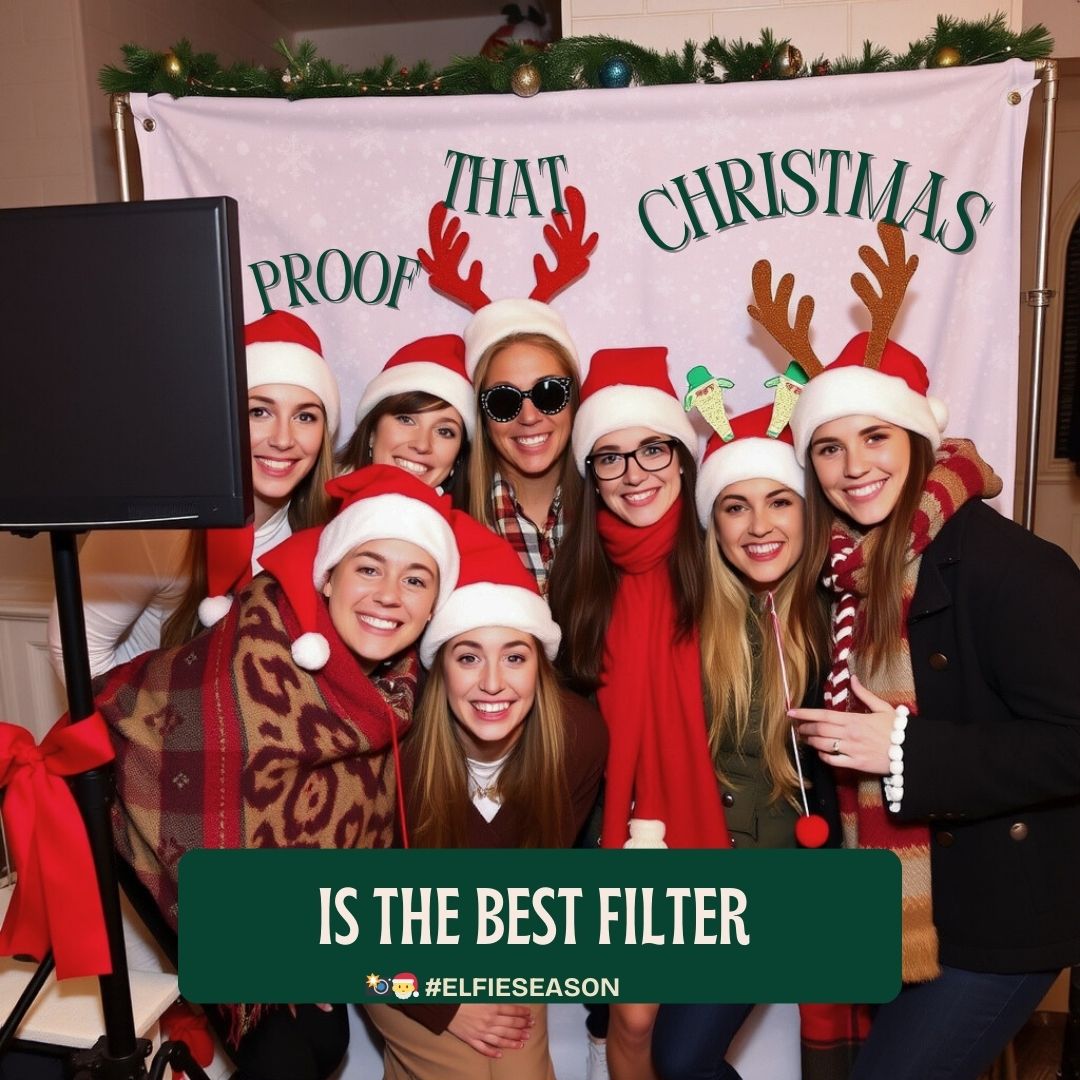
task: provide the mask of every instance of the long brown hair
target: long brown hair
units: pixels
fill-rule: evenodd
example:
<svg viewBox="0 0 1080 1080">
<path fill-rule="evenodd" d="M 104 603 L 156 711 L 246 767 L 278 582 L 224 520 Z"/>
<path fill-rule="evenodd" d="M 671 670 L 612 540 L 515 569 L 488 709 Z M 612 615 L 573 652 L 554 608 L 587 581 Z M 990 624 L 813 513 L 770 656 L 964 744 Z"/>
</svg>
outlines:
<svg viewBox="0 0 1080 1080">
<path fill-rule="evenodd" d="M 499 773 L 496 786 L 501 803 L 521 808 L 524 834 L 516 839 L 519 848 L 563 847 L 569 800 L 567 791 L 565 721 L 558 679 L 540 644 L 534 641 L 538 661 L 535 702 L 524 722 L 524 728 Z M 410 824 L 410 845 L 428 848 L 468 848 L 468 813 L 469 801 L 466 757 L 448 701 L 443 668 L 449 642 L 438 651 L 416 711 L 411 739 L 416 739 L 415 768 L 410 802 L 419 809 L 417 820 Z"/>
<path fill-rule="evenodd" d="M 799 783 L 793 761 L 780 658 L 769 614 L 752 606 L 750 593 L 721 553 L 714 520 L 710 520 L 705 542 L 705 594 L 700 638 L 703 685 L 710 716 L 709 746 L 719 776 L 724 779 L 718 764 L 729 733 L 736 747 L 743 747 L 749 730 L 751 701 L 754 695 L 753 660 L 747 626 L 749 619 L 758 621 L 761 641 L 759 698 L 761 709 L 762 768 L 770 787 L 770 801 L 785 800 L 798 807 Z M 793 566 L 773 592 L 778 617 L 783 629 L 783 657 L 792 703 L 798 706 L 822 669 L 825 655 L 827 630 L 823 598 L 818 593 L 805 609 L 797 601 L 797 575 Z"/>
<path fill-rule="evenodd" d="M 903 565 L 910 543 L 911 523 L 920 501 L 927 478 L 935 460 L 933 448 L 924 436 L 905 429 L 911 448 L 909 469 L 894 507 L 888 517 L 874 528 L 877 534 L 874 543 L 868 546 L 866 597 L 853 645 L 872 672 L 899 656 L 903 634 L 902 620 Z M 813 467 L 812 448 L 808 448 L 806 476 L 806 544 L 802 561 L 798 569 L 797 604 L 808 603 L 818 587 L 822 573 L 827 569 L 830 537 L 837 511 L 825 496 Z"/>
<path fill-rule="evenodd" d="M 558 551 L 551 574 L 550 602 L 554 618 L 564 632 L 557 665 L 576 691 L 591 692 L 599 683 L 604 641 L 620 576 L 605 552 L 599 536 L 597 517 L 600 500 L 593 483 L 583 485 L 578 511 Z M 668 563 L 676 605 L 676 635 L 681 639 L 689 635 L 701 619 L 703 596 L 703 561 L 702 536 L 693 499 L 697 472 L 694 456 L 680 441 L 674 450 L 682 473 L 680 513 L 675 549 Z M 642 627 L 642 633 L 664 633 L 664 628 Z"/>
<path fill-rule="evenodd" d="M 495 527 L 490 489 L 498 465 L 498 457 L 487 431 L 487 421 L 480 407 L 480 396 L 483 390 L 488 369 L 495 356 L 506 347 L 515 344 L 528 344 L 551 352 L 566 375 L 572 378 L 571 397 L 568 407 L 572 420 L 578 409 L 580 390 L 575 364 L 564 346 L 546 335 L 535 333 L 514 333 L 503 338 L 486 349 L 478 361 L 473 377 L 476 400 L 478 432 L 469 462 L 469 514 L 488 527 Z M 568 527 L 576 515 L 582 486 L 568 441 L 559 481 L 564 522 Z"/>
<path fill-rule="evenodd" d="M 423 413 L 454 407 L 443 399 L 423 391 L 411 391 L 383 398 L 362 419 L 351 437 L 336 455 L 336 467 L 339 474 L 355 470 L 372 463 L 372 447 L 378 422 L 385 416 L 393 415 Z M 450 495 L 455 509 L 466 510 L 469 504 L 468 466 L 470 454 L 468 435 L 463 422 L 461 430 L 462 438 L 461 446 L 450 475 L 441 485 L 443 492 Z"/>
<path fill-rule="evenodd" d="M 193 529 L 188 536 L 184 565 L 188 582 L 181 600 L 163 624 L 161 639 L 161 648 L 172 648 L 187 642 L 203 629 L 198 617 L 198 606 L 208 591 L 205 531 Z M 293 532 L 324 524 L 332 517 L 332 502 L 325 489 L 326 482 L 333 476 L 334 452 L 328 425 L 324 424 L 321 446 L 314 466 L 295 488 L 290 499 L 288 514 L 290 527 Z"/>
</svg>

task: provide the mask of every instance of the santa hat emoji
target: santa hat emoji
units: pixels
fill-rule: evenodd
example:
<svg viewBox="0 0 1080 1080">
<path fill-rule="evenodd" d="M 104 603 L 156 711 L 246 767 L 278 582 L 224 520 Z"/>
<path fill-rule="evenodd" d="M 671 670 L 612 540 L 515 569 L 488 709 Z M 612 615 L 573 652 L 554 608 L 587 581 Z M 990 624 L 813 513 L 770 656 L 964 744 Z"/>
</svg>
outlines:
<svg viewBox="0 0 1080 1080">
<path fill-rule="evenodd" d="M 388 361 L 381 372 L 367 384 L 357 408 L 355 418 L 357 426 L 380 402 L 391 396 L 419 391 L 440 398 L 461 414 L 469 440 L 474 436 L 476 415 L 475 395 L 465 367 L 465 344 L 459 335 L 447 334 L 421 338 L 402 347 Z"/>
<path fill-rule="evenodd" d="M 455 511 L 453 529 L 461 560 L 457 586 L 445 604 L 435 613 L 426 630 L 420 648 L 421 662 L 429 669 L 439 650 L 446 642 L 467 631 L 489 626 L 508 627 L 531 635 L 539 642 L 549 660 L 554 660 L 561 638 L 561 630 L 552 618 L 549 607 L 539 594 L 533 575 L 525 569 L 519 556 L 505 539 L 464 513 Z"/>
<path fill-rule="evenodd" d="M 864 332 L 855 336 L 834 361 L 809 380 L 799 397 L 790 421 L 797 460 L 805 466 L 806 452 L 815 431 L 822 425 L 845 416 L 867 414 L 924 436 L 936 451 L 948 420 L 948 408 L 943 401 L 929 394 L 929 379 L 925 366 L 919 358 L 892 340 L 886 340 L 877 368 L 864 366 L 870 334 Z"/>
<path fill-rule="evenodd" d="M 539 300 L 510 298 L 494 301 L 479 309 L 464 329 L 465 363 L 469 379 L 474 378 L 478 362 L 489 347 L 513 334 L 534 334 L 546 336 L 562 346 L 570 357 L 573 367 L 571 374 L 580 379 L 578 352 L 563 318 L 553 307 Z"/>
<path fill-rule="evenodd" d="M 671 383 L 667 367 L 667 349 L 663 347 L 602 349 L 592 356 L 588 375 L 582 387 L 580 404 L 573 426 L 572 448 L 578 470 L 584 477 L 586 470 L 585 461 L 597 440 L 608 433 L 624 428 L 641 426 L 678 439 L 692 454 L 696 454 L 697 436 Z"/>
<path fill-rule="evenodd" d="M 300 386 L 317 395 L 325 410 L 327 426 L 332 438 L 337 432 L 340 412 L 339 395 L 336 379 L 325 360 L 319 338 L 308 324 L 296 315 L 283 311 L 274 311 L 245 327 L 245 336 L 248 388 L 269 384 L 286 384 Z"/>
<path fill-rule="evenodd" d="M 715 432 L 708 442 L 698 475 L 695 495 L 699 521 L 707 529 L 717 496 L 731 484 L 751 479 L 766 478 L 776 481 L 800 495 L 804 495 L 804 472 L 796 460 L 791 432 L 786 426 L 776 437 L 767 434 L 773 414 L 773 405 L 768 405 L 732 418 L 729 423 L 734 437 L 726 442 Z"/>
<path fill-rule="evenodd" d="M 333 498 L 342 500 L 341 511 L 325 526 L 296 534 L 262 557 L 263 568 L 282 585 L 303 631 L 291 647 L 293 658 L 299 666 L 312 671 L 321 669 L 330 657 L 330 643 L 317 629 L 319 605 L 325 604 L 322 590 L 334 567 L 359 545 L 374 539 L 399 539 L 415 544 L 432 556 L 439 570 L 439 587 L 435 607 L 437 613 L 452 592 L 458 577 L 459 557 L 450 523 L 451 500 L 393 465 L 370 465 L 327 482 L 326 489 Z"/>
</svg>

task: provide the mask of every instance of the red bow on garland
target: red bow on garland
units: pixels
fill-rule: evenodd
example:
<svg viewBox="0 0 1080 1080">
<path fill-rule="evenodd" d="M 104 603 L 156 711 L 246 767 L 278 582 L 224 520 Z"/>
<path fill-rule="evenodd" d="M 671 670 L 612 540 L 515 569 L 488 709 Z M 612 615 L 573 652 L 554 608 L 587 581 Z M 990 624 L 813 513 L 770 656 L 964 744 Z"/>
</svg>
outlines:
<svg viewBox="0 0 1080 1080">
<path fill-rule="evenodd" d="M 52 947 L 58 979 L 111 973 L 112 969 L 98 885 L 85 824 L 65 778 L 112 761 L 114 754 L 104 720 L 98 712 L 73 725 L 67 715 L 61 717 L 38 746 L 28 729 L 0 721 L 0 787 L 6 787 L 2 812 L 17 882 L 0 934 L 0 955 L 28 954 L 40 959 Z"/>
</svg>

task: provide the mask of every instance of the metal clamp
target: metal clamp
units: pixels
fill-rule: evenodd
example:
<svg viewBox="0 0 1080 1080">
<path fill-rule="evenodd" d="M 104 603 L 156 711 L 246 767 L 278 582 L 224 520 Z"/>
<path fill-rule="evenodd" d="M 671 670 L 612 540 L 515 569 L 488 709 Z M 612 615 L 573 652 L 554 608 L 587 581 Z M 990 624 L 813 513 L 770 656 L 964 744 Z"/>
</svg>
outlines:
<svg viewBox="0 0 1080 1080">
<path fill-rule="evenodd" d="M 1047 288 L 1026 291 L 1021 294 L 1023 300 L 1031 307 L 1039 308 L 1042 307 L 1048 307 L 1056 294 L 1055 290 Z"/>
</svg>

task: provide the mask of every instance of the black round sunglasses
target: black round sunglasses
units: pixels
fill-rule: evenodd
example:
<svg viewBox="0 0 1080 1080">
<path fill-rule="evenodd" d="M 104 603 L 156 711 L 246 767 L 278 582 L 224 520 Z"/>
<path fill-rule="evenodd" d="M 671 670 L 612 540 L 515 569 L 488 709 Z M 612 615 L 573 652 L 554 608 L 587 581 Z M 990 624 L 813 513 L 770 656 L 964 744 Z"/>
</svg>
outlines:
<svg viewBox="0 0 1080 1080">
<path fill-rule="evenodd" d="M 571 398 L 572 379 L 568 377 L 545 376 L 537 380 L 529 390 L 523 390 L 511 384 L 501 383 L 484 390 L 480 396 L 480 406 L 485 415 L 494 422 L 507 423 L 518 417 L 526 399 L 531 400 L 537 410 L 546 415 L 556 415 L 568 406 Z"/>
</svg>

